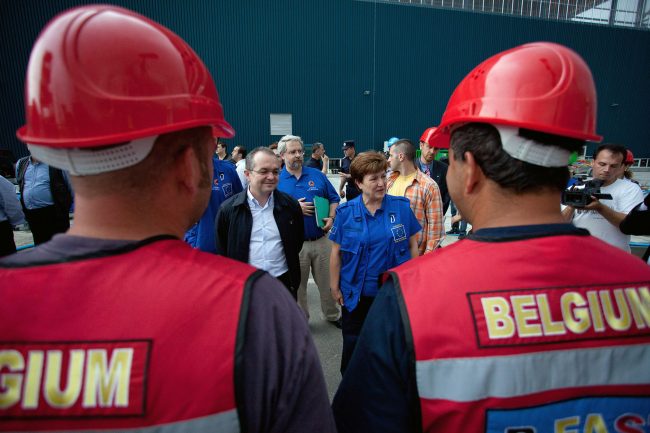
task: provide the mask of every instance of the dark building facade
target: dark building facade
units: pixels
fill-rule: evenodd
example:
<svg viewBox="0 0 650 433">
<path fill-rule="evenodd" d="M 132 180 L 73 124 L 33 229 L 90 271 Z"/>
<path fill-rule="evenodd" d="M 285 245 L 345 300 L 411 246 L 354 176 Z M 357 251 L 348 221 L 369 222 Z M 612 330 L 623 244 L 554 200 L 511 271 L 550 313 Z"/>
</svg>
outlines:
<svg viewBox="0 0 650 433">
<path fill-rule="evenodd" d="M 471 68 L 492 54 L 523 43 L 540 40 L 557 42 L 571 47 L 583 56 L 592 69 L 599 97 L 598 130 L 607 140 L 631 147 L 636 157 L 650 157 L 650 108 L 650 34 L 647 30 L 427 7 L 413 7 L 395 3 L 348 0 L 127 0 L 107 2 L 133 9 L 162 23 L 184 38 L 204 60 L 214 75 L 228 119 L 237 131 L 236 137 L 228 142 L 230 148 L 238 143 L 251 148 L 277 140 L 279 135 L 270 135 L 270 114 L 291 114 L 292 132 L 303 137 L 306 143 L 323 142 L 330 157 L 341 157 L 341 142 L 354 138 L 358 150 L 381 149 L 384 141 L 393 136 L 417 139 L 425 128 L 437 124 L 453 89 Z M 67 0 L 1 0 L 0 5 L 3 61 L 0 65 L 2 93 L 2 122 L 0 148 L 11 151 L 16 158 L 26 154 L 26 148 L 15 137 L 15 130 L 24 123 L 23 93 L 24 77 L 30 49 L 43 25 L 58 12 L 86 2 Z"/>
</svg>

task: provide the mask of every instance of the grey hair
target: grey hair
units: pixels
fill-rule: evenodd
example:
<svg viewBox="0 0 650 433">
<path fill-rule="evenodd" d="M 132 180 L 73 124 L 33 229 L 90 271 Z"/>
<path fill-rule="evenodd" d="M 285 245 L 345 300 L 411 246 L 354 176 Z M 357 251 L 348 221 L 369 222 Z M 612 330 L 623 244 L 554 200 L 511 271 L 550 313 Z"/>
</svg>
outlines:
<svg viewBox="0 0 650 433">
<path fill-rule="evenodd" d="M 254 170 L 254 158 L 256 154 L 261 152 L 274 157 L 274 158 L 278 158 L 271 148 L 270 150 L 268 147 L 261 146 L 254 149 L 246 155 L 245 166 L 246 170 L 250 171 Z"/>
<path fill-rule="evenodd" d="M 291 141 L 296 141 L 300 143 L 302 149 L 303 148 L 304 150 L 304 144 L 301 138 L 301 137 L 293 135 L 284 135 L 278 142 L 278 147 L 277 149 L 280 155 L 284 154 L 286 150 L 287 143 Z"/>
</svg>

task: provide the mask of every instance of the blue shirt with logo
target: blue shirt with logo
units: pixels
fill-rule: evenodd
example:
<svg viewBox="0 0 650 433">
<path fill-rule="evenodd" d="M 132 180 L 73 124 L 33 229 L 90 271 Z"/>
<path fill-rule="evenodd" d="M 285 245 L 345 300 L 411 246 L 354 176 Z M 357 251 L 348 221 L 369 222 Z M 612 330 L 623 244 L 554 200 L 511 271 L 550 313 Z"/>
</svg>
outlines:
<svg viewBox="0 0 650 433">
<path fill-rule="evenodd" d="M 376 296 L 379 290 L 379 278 L 383 272 L 410 259 L 409 238 L 421 230 L 421 226 L 411 210 L 408 198 L 385 195 L 380 208 L 372 215 L 365 206 L 360 196 L 339 206 L 334 224 L 329 236 L 332 241 L 340 245 L 341 255 L 340 288 L 343 295 L 345 307 L 351 312 L 355 309 L 361 296 Z"/>
<path fill-rule="evenodd" d="M 313 203 L 315 196 L 326 198 L 331 203 L 339 203 L 340 197 L 331 183 L 323 173 L 315 169 L 303 166 L 301 176 L 297 178 L 287 171 L 286 167 L 281 170 L 278 190 L 279 190 L 292 196 L 297 200 L 305 197 L 305 201 Z M 324 232 L 321 228 L 317 226 L 315 215 L 311 216 L 304 216 L 304 232 L 305 240 L 314 240 L 323 236 Z"/>
<path fill-rule="evenodd" d="M 212 185 L 211 197 L 207 208 L 197 224 L 196 224 L 186 232 L 184 240 L 192 246 L 206 252 L 216 253 L 216 244 L 215 219 L 220 206 L 225 200 L 233 195 L 242 191 L 243 189 L 234 165 L 231 162 L 213 157 L 213 164 L 214 171 Z"/>
</svg>

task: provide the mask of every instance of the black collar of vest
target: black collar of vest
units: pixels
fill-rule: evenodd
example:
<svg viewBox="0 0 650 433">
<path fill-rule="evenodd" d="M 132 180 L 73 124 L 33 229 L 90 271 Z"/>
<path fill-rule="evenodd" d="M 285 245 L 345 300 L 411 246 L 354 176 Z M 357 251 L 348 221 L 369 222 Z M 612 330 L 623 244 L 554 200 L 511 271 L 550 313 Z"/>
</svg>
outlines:
<svg viewBox="0 0 650 433">
<path fill-rule="evenodd" d="M 573 224 L 545 224 L 487 228 L 480 229 L 465 238 L 481 242 L 505 242 L 545 237 L 566 235 L 575 236 L 590 236 L 588 230 L 575 227 Z"/>
<path fill-rule="evenodd" d="M 135 241 L 113 249 L 101 249 L 83 254 L 64 256 L 57 260 L 36 260 L 17 263 L 3 264 L 0 261 L 0 268 L 21 268 L 65 263 L 88 259 L 105 257 L 127 253 L 159 241 L 168 240 L 178 240 L 178 238 L 172 235 L 158 235 L 139 241 Z"/>
</svg>

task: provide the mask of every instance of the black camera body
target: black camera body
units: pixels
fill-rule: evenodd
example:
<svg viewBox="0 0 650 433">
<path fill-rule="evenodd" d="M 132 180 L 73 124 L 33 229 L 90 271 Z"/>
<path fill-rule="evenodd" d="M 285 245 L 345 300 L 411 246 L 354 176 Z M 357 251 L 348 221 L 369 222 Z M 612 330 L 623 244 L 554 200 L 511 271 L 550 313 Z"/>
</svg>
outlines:
<svg viewBox="0 0 650 433">
<path fill-rule="evenodd" d="M 599 200 L 612 200 L 613 198 L 610 194 L 606 194 L 599 192 L 604 181 L 597 179 L 592 179 L 588 181 L 578 183 L 565 190 L 562 194 L 562 204 L 576 208 L 583 208 L 593 201 L 592 197 L 595 197 Z"/>
</svg>

